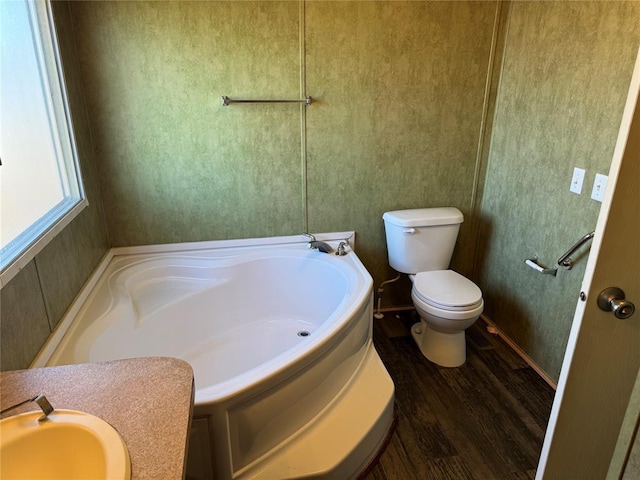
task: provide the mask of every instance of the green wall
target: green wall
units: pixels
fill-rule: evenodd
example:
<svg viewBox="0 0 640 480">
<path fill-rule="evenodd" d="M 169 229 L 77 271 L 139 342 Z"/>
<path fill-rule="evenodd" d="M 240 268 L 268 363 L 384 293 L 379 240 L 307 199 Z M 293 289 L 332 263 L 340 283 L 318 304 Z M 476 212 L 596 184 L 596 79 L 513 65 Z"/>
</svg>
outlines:
<svg viewBox="0 0 640 480">
<path fill-rule="evenodd" d="M 300 64 L 297 2 L 73 2 L 72 8 L 92 131 L 103 192 L 110 243 L 117 246 L 280 235 L 303 231 L 301 162 L 300 107 L 296 105 L 221 107 L 220 97 L 299 97 Z"/>
<path fill-rule="evenodd" d="M 389 210 L 437 206 L 456 206 L 463 212 L 467 220 L 462 226 L 459 246 L 473 244 L 470 216 L 474 206 L 475 171 L 478 166 L 478 151 L 497 2 L 309 2 L 306 13 L 307 59 L 306 67 L 308 92 L 321 98 L 322 104 L 308 110 L 307 119 L 309 224 L 312 231 L 356 230 L 358 253 L 378 284 L 397 274 L 388 266 L 382 214 Z M 410 304 L 410 287 L 406 277 L 402 283 L 386 290 L 385 305 Z M 459 247 L 454 258 L 455 267 L 468 275 L 471 270 L 473 251 Z"/>
<path fill-rule="evenodd" d="M 590 199 L 595 173 L 608 173 L 640 38 L 640 2 L 513 2 L 510 12 L 483 196 L 475 274 L 481 284 L 486 303 L 485 312 L 502 329 L 554 379 L 558 377 L 585 269 L 588 246 L 582 249 L 572 270 L 559 269 L 556 277 L 540 274 L 524 265 L 525 258 L 537 255 L 542 263 L 553 267 L 561 255 L 582 236 L 594 229 L 601 203 Z M 587 169 L 582 195 L 568 192 L 574 166 Z"/>
<path fill-rule="evenodd" d="M 409 207 L 454 205 L 470 213 L 496 2 L 73 2 L 72 9 L 105 205 L 109 237 L 113 246 L 297 234 L 305 230 L 313 232 L 357 230 L 359 254 L 378 282 L 394 274 L 387 266 L 382 214 L 386 210 Z M 238 98 L 314 98 L 309 108 L 294 105 L 220 105 L 221 95 Z M 460 269 L 471 271 L 471 251 L 456 259 Z M 470 236 L 470 230 L 464 227 L 462 239 Z"/>
<path fill-rule="evenodd" d="M 585 264 L 584 256 L 572 271 L 560 271 L 556 279 L 540 275 L 524 267 L 523 260 L 534 253 L 549 264 L 595 225 L 599 205 L 587 196 L 595 174 L 607 172 L 639 38 L 639 2 L 366 2 L 293 1 L 243 2 L 55 2 L 85 179 L 91 206 L 2 291 L 2 370 L 26 367 L 109 246 L 254 237 L 356 229 L 358 252 L 377 284 L 396 275 L 387 264 L 382 213 L 391 209 L 453 205 L 466 214 L 452 266 L 478 282 L 486 297 L 486 313 L 555 379 L 558 373 Z M 314 98 L 313 105 L 220 105 L 221 95 L 239 98 Z M 407 279 L 386 288 L 382 306 L 410 305 Z M 574 165 L 588 169 L 582 196 L 567 192 Z"/>
</svg>

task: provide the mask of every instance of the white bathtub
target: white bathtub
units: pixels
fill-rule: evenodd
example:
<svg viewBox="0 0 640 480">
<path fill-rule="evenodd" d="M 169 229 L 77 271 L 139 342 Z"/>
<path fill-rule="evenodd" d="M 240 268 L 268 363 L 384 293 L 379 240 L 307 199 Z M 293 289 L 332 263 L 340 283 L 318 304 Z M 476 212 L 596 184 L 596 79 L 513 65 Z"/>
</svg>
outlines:
<svg viewBox="0 0 640 480">
<path fill-rule="evenodd" d="M 260 239 L 142 247 L 112 250 L 32 366 L 73 364 L 145 356 L 170 356 L 187 360 L 194 368 L 196 389 L 193 425 L 189 449 L 188 478 L 242 479 L 257 478 L 272 480 L 303 478 L 346 480 L 358 476 L 380 449 L 393 421 L 393 385 L 372 344 L 372 279 L 352 250 L 343 257 L 309 250 L 298 236 Z M 347 235 L 343 233 L 318 237 L 334 245 Z"/>
</svg>

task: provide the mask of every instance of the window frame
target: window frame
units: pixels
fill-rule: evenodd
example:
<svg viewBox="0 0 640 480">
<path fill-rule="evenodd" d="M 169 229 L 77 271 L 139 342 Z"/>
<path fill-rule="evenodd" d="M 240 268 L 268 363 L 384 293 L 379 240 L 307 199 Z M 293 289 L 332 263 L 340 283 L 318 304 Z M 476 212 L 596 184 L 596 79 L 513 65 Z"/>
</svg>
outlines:
<svg viewBox="0 0 640 480">
<path fill-rule="evenodd" d="M 64 72 L 59 50 L 59 45 L 50 0 L 24 0 L 27 6 L 36 55 L 40 70 L 40 79 L 47 104 L 50 130 L 56 153 L 56 161 L 63 192 L 63 199 L 0 250 L 0 289 L 4 286 L 21 270 L 37 256 L 89 203 L 85 194 L 77 149 Z"/>
</svg>

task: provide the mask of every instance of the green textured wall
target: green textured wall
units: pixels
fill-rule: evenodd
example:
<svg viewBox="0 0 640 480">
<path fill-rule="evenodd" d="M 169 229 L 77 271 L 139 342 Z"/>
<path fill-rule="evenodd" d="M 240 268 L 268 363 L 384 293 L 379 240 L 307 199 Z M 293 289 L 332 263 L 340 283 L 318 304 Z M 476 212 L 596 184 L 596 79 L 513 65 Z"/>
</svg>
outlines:
<svg viewBox="0 0 640 480">
<path fill-rule="evenodd" d="M 358 253 L 378 284 L 396 275 L 388 266 L 382 214 L 388 210 L 438 206 L 457 206 L 466 216 L 453 265 L 460 271 L 470 273 L 473 252 L 461 247 L 472 243 L 469 217 L 472 210 L 476 163 L 496 7 L 496 2 L 310 2 L 307 7 L 307 83 L 309 92 L 320 97 L 323 104 L 308 111 L 308 196 L 310 229 L 316 231 L 355 229 L 358 234 Z M 409 282 L 387 288 L 384 304 L 411 303 Z"/>
<path fill-rule="evenodd" d="M 479 247 L 475 272 L 483 289 L 486 302 L 485 313 L 494 321 L 550 375 L 557 380 L 586 264 L 586 256 L 576 255 L 577 265 L 570 271 L 560 269 L 556 277 L 539 274 L 523 265 L 524 258 L 537 255 L 542 263 L 552 265 L 578 239 L 594 229 L 600 204 L 589 197 L 596 172 L 607 175 L 640 38 L 640 2 L 514 2 L 511 8 L 482 204 Z M 587 170 L 582 195 L 570 193 L 569 188 L 574 165 Z"/>
<path fill-rule="evenodd" d="M 296 234 L 307 228 L 312 232 L 357 230 L 359 253 L 378 282 L 394 274 L 387 265 L 382 213 L 391 209 L 425 206 L 457 205 L 466 215 L 470 212 L 485 84 L 496 8 L 496 2 L 281 2 L 73 2 L 73 13 L 105 203 L 109 235 L 112 246 Z M 220 105 L 220 95 L 241 98 L 298 98 L 310 94 L 315 102 L 305 110 L 296 105 Z M 471 271 L 472 251 L 462 249 L 455 262 L 461 270 Z M 406 285 L 401 296 L 410 303 Z M 471 237 L 465 225 L 461 239 Z"/>
<path fill-rule="evenodd" d="M 220 97 L 300 97 L 298 2 L 115 2 L 73 2 L 73 14 L 104 200 L 110 243 L 115 246 L 281 235 L 303 231 L 300 129 L 300 107 L 296 105 L 221 107 Z"/>
</svg>

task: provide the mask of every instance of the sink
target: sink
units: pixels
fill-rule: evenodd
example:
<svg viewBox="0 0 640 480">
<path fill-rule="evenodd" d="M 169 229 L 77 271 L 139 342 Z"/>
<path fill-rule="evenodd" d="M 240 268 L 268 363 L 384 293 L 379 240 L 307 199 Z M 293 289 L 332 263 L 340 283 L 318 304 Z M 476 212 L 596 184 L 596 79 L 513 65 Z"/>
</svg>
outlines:
<svg viewBox="0 0 640 480">
<path fill-rule="evenodd" d="M 42 411 L 30 412 L 9 417 L 0 421 L 0 476 L 3 480 L 16 479 L 84 479 L 108 479 L 129 480 L 131 475 L 129 454 L 126 445 L 116 430 L 105 421 L 91 414 L 72 410 L 56 409 L 46 418 L 40 421 Z"/>
</svg>

